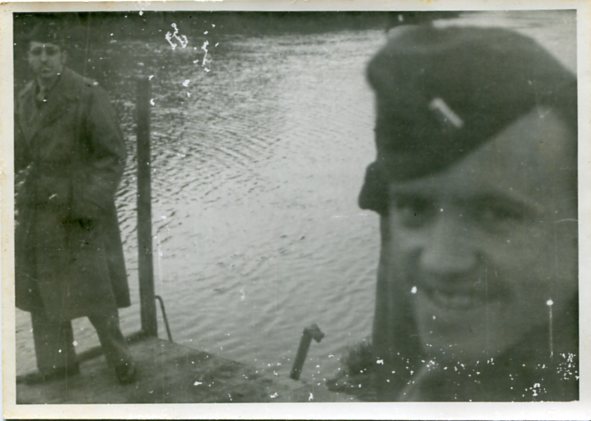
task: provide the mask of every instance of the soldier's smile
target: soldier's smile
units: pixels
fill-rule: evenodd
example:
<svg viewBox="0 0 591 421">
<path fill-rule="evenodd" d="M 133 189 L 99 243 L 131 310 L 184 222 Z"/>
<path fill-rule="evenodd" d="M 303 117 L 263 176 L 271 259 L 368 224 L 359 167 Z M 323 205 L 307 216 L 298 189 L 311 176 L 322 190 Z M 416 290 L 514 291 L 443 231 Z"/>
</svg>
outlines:
<svg viewBox="0 0 591 421">
<path fill-rule="evenodd" d="M 488 297 L 482 290 L 478 290 L 474 288 L 453 289 L 447 288 L 435 288 L 425 287 L 418 293 L 423 295 L 437 308 L 444 311 L 466 311 L 480 308 L 488 302 L 493 301 L 492 297 Z"/>
</svg>

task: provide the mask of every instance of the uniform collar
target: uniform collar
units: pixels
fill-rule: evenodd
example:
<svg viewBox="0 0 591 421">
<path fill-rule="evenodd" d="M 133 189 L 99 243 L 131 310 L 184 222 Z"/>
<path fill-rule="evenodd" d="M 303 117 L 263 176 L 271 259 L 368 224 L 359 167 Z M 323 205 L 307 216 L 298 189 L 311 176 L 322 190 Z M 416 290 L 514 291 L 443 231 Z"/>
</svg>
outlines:
<svg viewBox="0 0 591 421">
<path fill-rule="evenodd" d="M 57 74 L 56 78 L 50 83 L 48 84 L 44 84 L 38 77 L 35 81 L 36 91 L 39 92 L 43 90 L 47 93 L 48 93 L 54 89 L 55 87 L 59 82 L 62 77 L 62 75 L 65 70 L 65 68 L 63 68 L 61 72 Z"/>
</svg>

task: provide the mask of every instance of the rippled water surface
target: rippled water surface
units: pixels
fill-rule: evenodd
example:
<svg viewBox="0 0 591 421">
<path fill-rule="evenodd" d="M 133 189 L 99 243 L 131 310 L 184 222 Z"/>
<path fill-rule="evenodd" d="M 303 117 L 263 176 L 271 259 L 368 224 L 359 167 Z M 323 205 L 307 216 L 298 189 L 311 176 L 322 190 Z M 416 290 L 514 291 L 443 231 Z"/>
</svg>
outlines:
<svg viewBox="0 0 591 421">
<path fill-rule="evenodd" d="M 364 79 L 364 67 L 368 59 L 386 39 L 383 29 L 302 35 L 245 36 L 219 37 L 210 43 L 205 63 L 202 44 L 209 37 L 192 38 L 187 48 L 173 48 L 164 40 L 152 43 L 128 41 L 113 44 L 104 55 L 117 69 L 108 86 L 122 122 L 129 151 L 126 173 L 117 200 L 134 305 L 120 313 L 125 334 L 139 330 L 135 217 L 134 77 L 153 75 L 152 137 L 153 221 L 156 290 L 164 299 L 175 341 L 251 364 L 284 377 L 288 373 L 303 327 L 316 322 L 327 335 L 321 343 L 312 345 L 302 377 L 319 380 L 335 370 L 339 350 L 366 337 L 371 329 L 375 275 L 378 253 L 377 216 L 357 209 L 356 202 L 365 167 L 373 157 L 373 99 Z M 574 49 L 564 48 L 574 37 L 573 18 L 559 13 L 536 18 L 483 14 L 460 18 L 459 22 L 497 24 L 516 27 L 540 38 L 573 68 Z M 17 311 L 17 372 L 29 371 L 35 364 L 27 314 Z M 75 321 L 77 347 L 83 350 L 98 343 L 87 320 Z M 166 337 L 160 315 L 160 337 Z"/>
</svg>

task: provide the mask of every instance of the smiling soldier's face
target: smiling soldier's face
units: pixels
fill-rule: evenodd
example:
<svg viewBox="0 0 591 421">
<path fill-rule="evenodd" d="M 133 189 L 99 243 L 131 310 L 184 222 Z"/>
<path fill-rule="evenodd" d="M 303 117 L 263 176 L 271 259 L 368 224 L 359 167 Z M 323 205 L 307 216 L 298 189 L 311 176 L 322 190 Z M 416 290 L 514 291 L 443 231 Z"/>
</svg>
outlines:
<svg viewBox="0 0 591 421">
<path fill-rule="evenodd" d="M 427 353 L 446 359 L 463 359 L 469 361 L 493 357 L 508 349 L 534 328 L 548 324 L 549 300 L 555 317 L 560 316 L 570 304 L 577 291 L 577 230 L 576 189 L 573 173 L 576 163 L 573 134 L 553 110 L 537 109 L 518 120 L 462 160 L 436 174 L 389 185 L 389 210 L 383 221 L 387 233 L 386 266 L 389 282 L 402 281 L 410 299 L 422 346 Z"/>
</svg>

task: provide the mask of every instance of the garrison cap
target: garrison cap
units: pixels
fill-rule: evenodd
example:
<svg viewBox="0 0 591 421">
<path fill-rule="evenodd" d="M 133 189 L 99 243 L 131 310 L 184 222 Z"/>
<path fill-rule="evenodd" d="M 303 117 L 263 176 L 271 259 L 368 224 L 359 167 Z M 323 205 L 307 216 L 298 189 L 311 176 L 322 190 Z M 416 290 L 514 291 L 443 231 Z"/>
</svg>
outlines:
<svg viewBox="0 0 591 421">
<path fill-rule="evenodd" d="M 421 177 L 441 171 L 479 147 L 517 119 L 538 106 L 552 107 L 564 117 L 565 122 L 576 132 L 576 77 L 533 39 L 510 30 L 495 28 L 459 27 L 436 28 L 431 25 L 397 27 L 387 43 L 370 61 L 367 68 L 367 77 L 376 97 L 376 118 L 375 135 L 377 158 L 367 169 L 363 188 L 359 197 L 359 207 L 383 213 L 387 211 L 387 183 Z"/>
<path fill-rule="evenodd" d="M 28 34 L 27 39 L 28 43 L 34 41 L 44 43 L 49 43 L 64 47 L 67 41 L 64 33 L 64 29 L 52 15 L 45 16 L 41 15 L 39 18 L 38 16 L 32 29 Z"/>
</svg>

